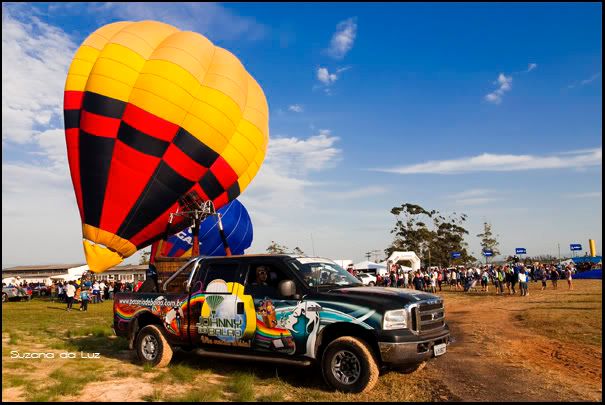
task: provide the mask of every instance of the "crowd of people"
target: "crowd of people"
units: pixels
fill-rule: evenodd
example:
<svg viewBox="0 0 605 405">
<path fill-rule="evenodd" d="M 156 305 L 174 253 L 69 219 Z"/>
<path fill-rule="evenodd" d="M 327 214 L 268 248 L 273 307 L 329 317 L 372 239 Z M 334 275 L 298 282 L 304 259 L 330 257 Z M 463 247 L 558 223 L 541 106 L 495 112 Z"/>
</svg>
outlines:
<svg viewBox="0 0 605 405">
<path fill-rule="evenodd" d="M 67 304 L 66 311 L 71 311 L 73 307 L 74 302 L 80 302 L 80 311 L 87 311 L 89 303 L 94 304 L 113 299 L 114 293 L 121 292 L 128 292 L 137 291 L 143 281 L 136 283 L 131 282 L 111 281 L 106 282 L 97 280 L 92 276 L 88 275 L 84 275 L 80 279 L 73 281 L 57 282 L 53 282 L 50 287 L 51 300 L 58 300 Z"/>
<path fill-rule="evenodd" d="M 560 266 L 551 264 L 537 263 L 527 265 L 520 263 L 513 263 L 501 265 L 488 265 L 467 268 L 463 266 L 452 268 L 445 268 L 433 267 L 426 269 L 422 268 L 417 271 L 404 272 L 397 264 L 392 265 L 389 274 L 383 276 L 377 275 L 376 286 L 410 288 L 422 291 L 435 293 L 444 289 L 466 291 L 476 291 L 489 292 L 490 285 L 494 287 L 497 295 L 515 295 L 518 291 L 521 296 L 529 295 L 529 282 L 541 283 L 541 290 L 546 289 L 550 280 L 553 289 L 558 289 L 558 280 L 566 280 L 568 289 L 573 290 L 573 276 L 575 269 L 573 265 Z"/>
</svg>

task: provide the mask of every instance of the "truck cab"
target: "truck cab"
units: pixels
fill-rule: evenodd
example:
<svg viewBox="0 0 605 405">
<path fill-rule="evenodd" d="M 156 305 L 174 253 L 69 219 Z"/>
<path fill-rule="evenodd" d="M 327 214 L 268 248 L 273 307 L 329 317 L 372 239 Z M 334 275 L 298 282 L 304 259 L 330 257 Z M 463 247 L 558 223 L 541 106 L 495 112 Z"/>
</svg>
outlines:
<svg viewBox="0 0 605 405">
<path fill-rule="evenodd" d="M 246 255 L 223 257 L 199 257 L 192 259 L 164 282 L 157 293 L 118 293 L 114 300 L 114 329 L 119 336 L 126 337 L 142 362 L 160 367 L 169 364 L 173 347 L 177 346 L 196 350 L 201 355 L 235 359 L 248 359 L 294 365 L 319 365 L 326 382 L 334 388 L 346 392 L 360 392 L 370 390 L 377 381 L 380 367 L 415 367 L 432 357 L 445 353 L 449 338 L 449 328 L 445 322 L 443 302 L 439 296 L 413 290 L 395 288 L 367 287 L 341 267 L 327 259 L 286 255 Z"/>
</svg>

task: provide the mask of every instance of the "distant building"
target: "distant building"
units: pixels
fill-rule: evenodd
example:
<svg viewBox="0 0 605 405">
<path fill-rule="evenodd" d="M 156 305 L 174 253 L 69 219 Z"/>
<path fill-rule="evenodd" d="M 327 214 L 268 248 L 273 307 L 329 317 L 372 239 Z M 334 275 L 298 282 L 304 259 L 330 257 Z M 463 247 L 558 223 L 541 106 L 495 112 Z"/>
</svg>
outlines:
<svg viewBox="0 0 605 405">
<path fill-rule="evenodd" d="M 83 266 L 85 264 L 78 263 L 76 264 L 35 265 L 31 266 L 19 266 L 2 269 L 2 280 L 19 277 L 20 281 L 25 281 L 29 283 L 43 282 L 49 284 L 51 281 L 51 277 L 63 275 L 69 272 L 69 270 Z M 102 273 L 94 274 L 95 278 L 99 280 L 107 280 L 132 282 L 143 281 L 149 265 L 124 265 L 111 268 Z"/>
</svg>

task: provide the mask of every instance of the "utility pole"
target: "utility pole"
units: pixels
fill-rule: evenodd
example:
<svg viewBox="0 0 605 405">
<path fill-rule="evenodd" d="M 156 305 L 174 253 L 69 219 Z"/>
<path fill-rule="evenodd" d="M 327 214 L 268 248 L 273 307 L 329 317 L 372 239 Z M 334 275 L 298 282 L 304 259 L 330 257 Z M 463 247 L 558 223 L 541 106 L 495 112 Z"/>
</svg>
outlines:
<svg viewBox="0 0 605 405">
<path fill-rule="evenodd" d="M 558 248 L 558 252 L 559 266 L 561 265 L 561 260 L 560 247 L 560 243 L 557 244 Z"/>
</svg>

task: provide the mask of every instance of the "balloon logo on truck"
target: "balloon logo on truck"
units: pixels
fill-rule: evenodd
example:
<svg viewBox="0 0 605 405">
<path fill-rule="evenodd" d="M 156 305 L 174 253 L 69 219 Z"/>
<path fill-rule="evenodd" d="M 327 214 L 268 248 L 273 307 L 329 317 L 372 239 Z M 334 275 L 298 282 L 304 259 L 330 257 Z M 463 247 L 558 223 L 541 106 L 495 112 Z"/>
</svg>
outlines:
<svg viewBox="0 0 605 405">
<path fill-rule="evenodd" d="M 181 31 L 170 25 L 153 21 L 130 22 L 122 21 L 103 26 L 89 36 L 75 53 L 67 76 L 64 95 L 65 134 L 70 171 L 82 224 L 83 244 L 87 262 L 92 271 L 102 272 L 162 237 L 170 213 L 177 211 L 179 197 L 194 190 L 205 200 L 211 200 L 217 209 L 238 197 L 253 179 L 263 162 L 268 142 L 268 106 L 263 90 L 235 56 L 198 33 Z"/>
</svg>

